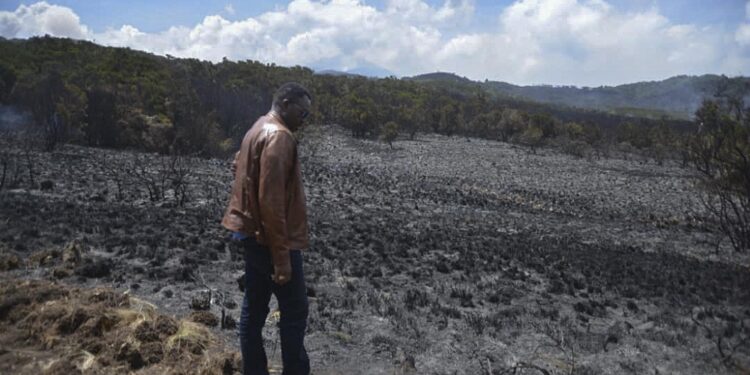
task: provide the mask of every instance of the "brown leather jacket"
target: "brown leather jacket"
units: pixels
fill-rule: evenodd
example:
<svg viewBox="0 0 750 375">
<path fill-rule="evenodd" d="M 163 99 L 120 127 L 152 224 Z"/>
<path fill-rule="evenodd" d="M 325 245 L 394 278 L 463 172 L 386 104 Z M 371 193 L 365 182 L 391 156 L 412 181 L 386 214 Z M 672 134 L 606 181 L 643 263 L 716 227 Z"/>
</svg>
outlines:
<svg viewBox="0 0 750 375">
<path fill-rule="evenodd" d="M 239 232 L 256 239 L 259 243 L 270 248 L 274 265 L 286 264 L 281 262 L 288 262 L 288 251 L 295 249 L 303 250 L 307 248 L 309 243 L 305 196 L 297 152 L 297 140 L 276 113 L 270 112 L 264 116 L 260 117 L 245 135 L 235 159 L 236 171 L 229 203 L 221 224 L 229 230 Z"/>
</svg>

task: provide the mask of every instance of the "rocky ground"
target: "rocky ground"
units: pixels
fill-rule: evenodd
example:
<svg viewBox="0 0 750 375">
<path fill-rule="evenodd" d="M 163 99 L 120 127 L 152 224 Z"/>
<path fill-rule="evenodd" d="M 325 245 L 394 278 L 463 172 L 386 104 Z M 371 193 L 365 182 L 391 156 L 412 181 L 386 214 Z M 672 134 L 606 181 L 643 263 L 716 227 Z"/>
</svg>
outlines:
<svg viewBox="0 0 750 375">
<path fill-rule="evenodd" d="M 338 127 L 324 127 L 303 137 L 301 149 L 313 244 L 304 257 L 311 305 L 307 345 L 316 374 L 381 374 L 404 373 L 447 374 L 748 373 L 750 366 L 750 258 L 733 253 L 707 221 L 689 171 L 669 162 L 662 165 L 632 157 L 586 160 L 543 149 L 537 155 L 504 143 L 431 135 L 395 142 L 393 151 L 385 144 L 350 138 Z M 231 178 L 226 161 L 176 158 L 67 146 L 48 154 L 15 149 L 15 163 L 25 172 L 28 160 L 34 161 L 34 182 L 20 174 L 15 185 L 0 192 L 0 274 L 10 285 L 41 279 L 78 287 L 108 287 L 152 304 L 165 314 L 206 324 L 228 351 L 238 350 L 234 326 L 242 296 L 236 280 L 242 275 L 242 260 L 219 223 Z M 265 333 L 269 357 L 278 366 L 280 351 L 273 313 Z M 0 356 L 18 356 L 26 344 L 5 338 L 0 343 Z M 10 324 L 0 308 L 0 323 Z M 20 318 L 13 326 L 35 322 Z M 137 369 L 145 374 L 153 364 Z"/>
</svg>

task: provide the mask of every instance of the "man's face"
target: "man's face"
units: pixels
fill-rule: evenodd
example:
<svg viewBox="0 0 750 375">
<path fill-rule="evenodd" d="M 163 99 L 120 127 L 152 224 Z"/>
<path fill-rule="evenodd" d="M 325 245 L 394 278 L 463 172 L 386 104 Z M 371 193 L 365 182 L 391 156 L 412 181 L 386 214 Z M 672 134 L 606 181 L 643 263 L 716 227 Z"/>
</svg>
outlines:
<svg viewBox="0 0 750 375">
<path fill-rule="evenodd" d="M 285 121 L 290 128 L 290 130 L 298 130 L 304 123 L 305 119 L 309 116 L 311 108 L 311 101 L 306 95 L 302 99 L 294 101 L 285 101 Z"/>
</svg>

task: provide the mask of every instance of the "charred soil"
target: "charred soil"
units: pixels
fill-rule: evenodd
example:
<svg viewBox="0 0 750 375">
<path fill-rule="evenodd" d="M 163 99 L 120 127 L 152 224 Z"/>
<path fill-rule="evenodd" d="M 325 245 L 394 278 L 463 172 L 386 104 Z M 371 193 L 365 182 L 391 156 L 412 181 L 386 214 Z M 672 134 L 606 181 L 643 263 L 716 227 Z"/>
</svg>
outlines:
<svg viewBox="0 0 750 375">
<path fill-rule="evenodd" d="M 705 216 L 690 171 L 673 164 L 619 158 L 587 160 L 546 150 L 533 154 L 504 143 L 422 134 L 417 141 L 397 141 L 393 150 L 386 144 L 348 138 L 338 127 L 324 127 L 300 143 L 313 243 L 304 256 L 311 308 L 306 345 L 317 373 L 554 374 L 631 373 L 742 373 L 750 369 L 750 263 L 747 256 L 733 253 Z M 18 368 L 65 367 L 96 373 L 96 368 L 145 369 L 170 363 L 170 349 L 154 344 L 169 342 L 183 323 L 160 325 L 157 317 L 122 331 L 123 320 L 109 319 L 135 295 L 168 316 L 184 316 L 186 322 L 216 334 L 214 341 L 179 345 L 196 357 L 215 349 L 211 363 L 196 359 L 193 369 L 235 365 L 229 353 L 239 345 L 234 328 L 243 296 L 236 283 L 242 272 L 242 258 L 219 223 L 231 178 L 226 160 L 179 159 L 188 172 L 183 185 L 155 180 L 170 164 L 169 157 L 66 146 L 57 152 L 33 154 L 38 186 L 23 185 L 0 193 L 0 275 L 14 281 L 3 287 L 0 317 L 5 332 L 0 353 Z M 269 356 L 276 365 L 281 361 L 276 324 L 279 314 L 270 314 L 265 334 Z M 107 287 L 114 299 L 84 304 Z M 54 345 L 44 356 L 23 355 Z M 65 300 L 76 301 L 60 309 L 53 307 Z M 106 328 L 117 334 L 92 335 Z"/>
</svg>

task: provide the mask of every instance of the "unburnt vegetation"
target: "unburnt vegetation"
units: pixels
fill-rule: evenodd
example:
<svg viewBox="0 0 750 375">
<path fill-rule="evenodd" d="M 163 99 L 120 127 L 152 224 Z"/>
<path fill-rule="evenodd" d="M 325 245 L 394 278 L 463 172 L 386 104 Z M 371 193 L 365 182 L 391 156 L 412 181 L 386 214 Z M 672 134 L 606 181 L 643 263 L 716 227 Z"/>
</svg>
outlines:
<svg viewBox="0 0 750 375">
<path fill-rule="evenodd" d="M 620 373 L 736 373 L 749 368 L 750 276 L 747 253 L 736 252 L 701 199 L 701 189 L 694 184 L 699 173 L 675 160 L 656 161 L 638 154 L 614 153 L 608 158 L 581 158 L 548 148 L 530 149 L 512 144 L 465 137 L 419 134 L 415 140 L 398 139 L 390 145 L 351 137 L 349 131 L 336 126 L 311 127 L 301 138 L 301 152 L 311 223 L 311 248 L 304 254 L 311 306 L 307 342 L 314 367 L 321 373 L 551 374 Z M 157 305 L 164 314 L 187 319 L 214 332 L 226 351 L 237 350 L 235 327 L 242 295 L 236 280 L 242 276 L 242 258 L 219 223 L 231 177 L 228 160 L 185 158 L 180 162 L 189 173 L 181 174 L 186 198 L 181 200 L 174 183 L 157 183 L 162 193 L 153 198 L 148 180 L 131 178 L 133 167 L 160 174 L 172 168 L 174 157 L 66 145 L 51 152 L 34 151 L 35 182 L 20 179 L 14 187 L 0 191 L 0 231 L 3 277 L 41 279 L 87 287 L 107 286 Z M 279 314 L 270 314 L 265 335 L 271 362 L 278 365 L 281 353 L 274 325 Z M 3 340 L 4 355 L 16 358 L 22 353 L 20 340 Z M 133 345 L 109 364 L 127 366 L 137 346 Z M 13 327 L 40 323 L 22 317 L 1 323 Z M 107 359 L 83 348 L 96 357 L 87 361 L 70 360 L 74 367 Z M 15 288 L 24 288 L 24 281 L 11 281 Z M 160 363 L 169 364 L 166 353 Z"/>
<path fill-rule="evenodd" d="M 314 95 L 311 123 L 341 124 L 354 136 L 375 139 L 379 134 L 387 138 L 394 132 L 389 122 L 397 124 L 399 132 L 412 138 L 419 132 L 433 132 L 450 136 L 454 134 L 515 142 L 532 146 L 555 145 L 582 156 L 591 149 L 600 154 L 615 146 L 668 155 L 672 152 L 675 138 L 692 128 L 691 122 L 667 116 L 634 117 L 556 104 L 542 104 L 517 97 L 478 82 L 450 79 L 371 79 L 366 77 L 321 75 L 303 67 L 284 67 L 252 61 L 224 61 L 217 63 L 155 55 L 123 48 L 102 47 L 89 42 L 47 37 L 36 37 L 26 40 L 0 40 L 0 116 L 13 127 L 34 124 L 47 151 L 65 142 L 92 146 L 208 156 L 225 156 L 235 150 L 241 137 L 254 119 L 268 110 L 273 91 L 285 82 L 296 81 L 305 85 Z M 703 83 L 701 92 L 715 93 L 721 86 L 734 87 L 748 84 L 743 78 L 714 77 Z"/>
</svg>

